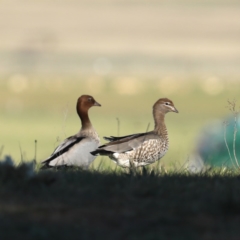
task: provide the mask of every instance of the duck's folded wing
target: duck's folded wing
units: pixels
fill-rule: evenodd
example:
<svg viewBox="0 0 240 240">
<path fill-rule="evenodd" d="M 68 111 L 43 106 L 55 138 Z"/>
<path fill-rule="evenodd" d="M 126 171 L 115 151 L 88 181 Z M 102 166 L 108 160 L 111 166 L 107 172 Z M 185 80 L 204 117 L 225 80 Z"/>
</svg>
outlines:
<svg viewBox="0 0 240 240">
<path fill-rule="evenodd" d="M 76 144 L 83 140 L 86 137 L 82 137 L 72 136 L 68 138 L 63 141 L 54 151 L 51 156 L 42 162 L 42 164 L 48 163 L 49 162 L 57 157 L 58 157 L 66 152 Z"/>
<path fill-rule="evenodd" d="M 144 142 L 150 139 L 156 139 L 160 137 L 152 132 L 146 132 L 148 133 L 143 133 L 130 135 L 123 137 L 115 137 L 111 136 L 110 138 L 113 139 L 108 143 L 101 146 L 96 150 L 94 152 L 90 152 L 94 155 L 102 154 L 103 155 L 114 152 L 115 153 L 121 153 L 125 152 L 130 151 L 139 147 Z"/>
<path fill-rule="evenodd" d="M 116 141 L 118 141 L 122 139 L 126 140 L 129 139 L 135 138 L 143 135 L 147 133 L 140 133 L 138 134 L 134 134 L 118 137 L 113 136 L 107 137 L 103 137 L 104 139 L 111 142 Z"/>
</svg>

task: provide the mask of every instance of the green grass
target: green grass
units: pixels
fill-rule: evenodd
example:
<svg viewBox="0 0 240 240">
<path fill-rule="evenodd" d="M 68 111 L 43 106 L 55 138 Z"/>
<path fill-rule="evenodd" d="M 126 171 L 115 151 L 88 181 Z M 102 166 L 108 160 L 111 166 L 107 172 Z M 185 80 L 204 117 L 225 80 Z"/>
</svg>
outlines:
<svg viewBox="0 0 240 240">
<path fill-rule="evenodd" d="M 20 92 L 12 90 L 9 79 L 3 79 L 0 82 L 0 92 L 1 96 L 0 109 L 1 118 L 0 122 L 1 130 L 1 138 L 0 145 L 4 146 L 3 155 L 9 154 L 15 159 L 19 159 L 22 153 L 24 160 L 30 160 L 34 158 L 35 151 L 34 142 L 37 139 L 37 160 L 39 162 L 49 156 L 60 141 L 69 136 L 76 133 L 80 127 L 80 123 L 75 110 L 76 99 L 81 95 L 85 93 L 92 94 L 103 106 L 99 108 L 93 108 L 89 111 L 92 122 L 100 137 L 112 135 L 118 135 L 118 127 L 116 118 L 120 119 L 120 135 L 124 135 L 134 133 L 146 131 L 149 122 L 151 130 L 153 128 L 152 109 L 153 104 L 159 97 L 168 97 L 173 100 L 180 114 L 170 113 L 166 116 L 166 121 L 169 133 L 170 141 L 170 148 L 167 154 L 160 162 L 167 167 L 173 164 L 183 164 L 194 149 L 197 137 L 204 125 L 211 121 L 229 114 L 227 107 L 227 99 L 238 98 L 239 83 L 235 82 L 224 82 L 224 89 L 216 95 L 207 94 L 203 89 L 202 81 L 195 81 L 179 79 L 175 79 L 176 90 L 172 92 L 166 87 L 166 82 L 161 79 L 131 79 L 127 81 L 132 82 L 133 90 L 137 89 L 135 93 L 123 94 L 122 88 L 126 90 L 127 83 L 121 84 L 121 78 L 102 78 L 92 79 L 87 77 L 80 79 L 72 79 L 58 78 L 42 79 L 34 77 L 29 77 L 27 83 L 27 88 Z M 112 164 L 106 157 L 105 161 L 107 165 Z M 97 158 L 94 164 L 98 164 L 101 158 Z"/>
<path fill-rule="evenodd" d="M 147 170 L 142 173 L 130 174 L 123 171 L 110 171 L 103 168 L 87 171 L 83 171 L 79 169 L 69 169 L 65 171 L 42 171 L 29 174 L 29 169 L 25 164 L 17 167 L 0 165 L 0 227 L 1 239 L 77 239 L 127 239 L 131 240 L 140 239 L 199 239 L 203 240 L 212 239 L 220 240 L 231 239 L 238 239 L 240 233 L 239 226 L 240 209 L 239 205 L 240 195 L 240 183 L 239 172 L 219 170 L 213 170 L 203 174 L 191 175 L 185 172 L 180 173 L 174 172 L 166 174 L 156 169 L 151 171 Z"/>
</svg>

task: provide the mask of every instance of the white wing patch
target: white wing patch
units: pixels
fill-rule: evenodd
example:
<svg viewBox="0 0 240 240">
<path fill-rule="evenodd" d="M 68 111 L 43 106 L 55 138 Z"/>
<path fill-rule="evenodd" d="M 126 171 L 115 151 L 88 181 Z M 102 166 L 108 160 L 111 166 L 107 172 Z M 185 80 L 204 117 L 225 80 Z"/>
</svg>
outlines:
<svg viewBox="0 0 240 240">
<path fill-rule="evenodd" d="M 86 168 L 93 162 L 96 157 L 91 154 L 90 153 L 90 152 L 95 150 L 98 146 L 99 144 L 96 140 L 88 138 L 85 138 L 71 147 L 64 153 L 58 156 L 57 156 L 49 162 L 48 163 L 49 166 L 77 166 L 81 167 Z M 77 140 L 74 138 L 72 139 L 67 139 L 55 149 L 54 153 L 51 156 L 55 154 L 71 144 Z"/>
</svg>

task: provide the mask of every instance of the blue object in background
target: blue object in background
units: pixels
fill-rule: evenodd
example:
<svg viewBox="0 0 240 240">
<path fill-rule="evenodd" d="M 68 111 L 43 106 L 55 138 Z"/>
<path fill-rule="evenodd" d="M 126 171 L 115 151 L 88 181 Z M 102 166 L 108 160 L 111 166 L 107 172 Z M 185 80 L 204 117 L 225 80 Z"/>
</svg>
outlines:
<svg viewBox="0 0 240 240">
<path fill-rule="evenodd" d="M 224 120 L 219 120 L 215 121 L 204 128 L 198 140 L 197 145 L 196 153 L 200 156 L 206 165 L 221 167 L 225 166 L 228 167 L 237 167 L 240 163 L 240 118 L 235 121 L 235 117 L 231 117 Z M 234 143 L 234 133 L 235 129 L 237 130 L 236 135 L 235 148 L 235 152 L 236 158 L 235 158 L 233 149 Z"/>
</svg>

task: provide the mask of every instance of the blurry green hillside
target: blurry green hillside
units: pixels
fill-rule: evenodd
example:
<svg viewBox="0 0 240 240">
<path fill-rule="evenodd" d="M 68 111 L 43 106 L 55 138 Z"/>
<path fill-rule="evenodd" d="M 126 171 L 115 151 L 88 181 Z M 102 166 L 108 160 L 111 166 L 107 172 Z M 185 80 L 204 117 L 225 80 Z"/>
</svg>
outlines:
<svg viewBox="0 0 240 240">
<path fill-rule="evenodd" d="M 2 155 L 10 154 L 14 159 L 20 159 L 29 160 L 33 159 L 35 154 L 34 141 L 37 140 L 37 160 L 40 161 L 49 156 L 57 145 L 65 138 L 77 132 L 80 127 L 80 122 L 76 113 L 75 108 L 77 98 L 83 94 L 93 95 L 98 102 L 103 106 L 99 108 L 91 108 L 90 113 L 91 120 L 100 137 L 112 135 L 123 135 L 146 131 L 150 122 L 149 130 L 153 129 L 152 106 L 157 99 L 163 97 L 169 97 L 174 103 L 180 114 L 169 113 L 166 117 L 166 121 L 169 132 L 170 142 L 170 148 L 167 154 L 161 161 L 166 166 L 174 165 L 179 166 L 186 161 L 194 148 L 197 136 L 205 124 L 214 119 L 230 114 L 226 107 L 228 99 L 239 98 L 239 90 L 240 84 L 236 81 L 226 81 L 216 77 L 193 79 L 182 79 L 173 77 L 145 79 L 130 77 L 116 77 L 102 78 L 94 76 L 69 79 L 59 77 L 47 79 L 21 75 L 14 75 L 0 80 L 0 94 L 1 98 L 0 105 L 0 146 L 4 147 Z M 110 160 L 97 157 L 96 165 L 102 160 L 108 164 Z M 118 129 L 117 117 L 121 121 Z"/>
</svg>

